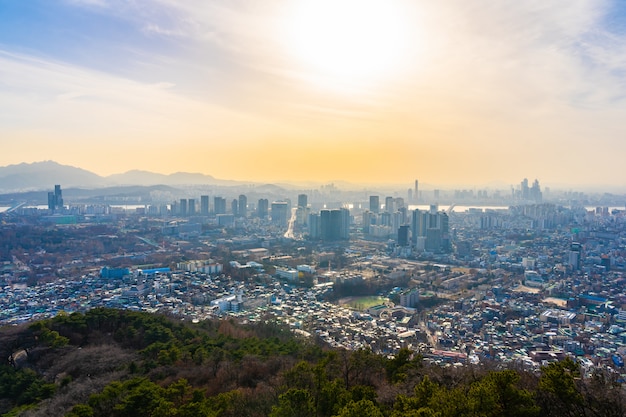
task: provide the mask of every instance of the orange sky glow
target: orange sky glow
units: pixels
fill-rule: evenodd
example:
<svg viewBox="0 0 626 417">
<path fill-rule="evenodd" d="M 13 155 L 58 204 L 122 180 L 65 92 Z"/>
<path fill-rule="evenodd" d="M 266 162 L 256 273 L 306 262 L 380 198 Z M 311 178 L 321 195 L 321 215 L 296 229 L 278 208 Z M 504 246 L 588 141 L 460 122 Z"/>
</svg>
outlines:
<svg viewBox="0 0 626 417">
<path fill-rule="evenodd" d="M 70 0 L 63 2 L 32 1 L 29 8 L 18 2 L 7 7 L 0 35 L 0 165 L 52 160 L 106 175 L 138 169 L 164 173 L 199 172 L 226 179 L 258 181 L 349 181 L 357 183 L 411 183 L 416 177 L 433 184 L 518 183 L 523 177 L 537 178 L 544 184 L 625 186 L 623 161 L 626 156 L 626 83 L 626 5 L 610 0 L 496 2 L 488 1 L 362 0 L 180 1 L 168 0 Z"/>
</svg>

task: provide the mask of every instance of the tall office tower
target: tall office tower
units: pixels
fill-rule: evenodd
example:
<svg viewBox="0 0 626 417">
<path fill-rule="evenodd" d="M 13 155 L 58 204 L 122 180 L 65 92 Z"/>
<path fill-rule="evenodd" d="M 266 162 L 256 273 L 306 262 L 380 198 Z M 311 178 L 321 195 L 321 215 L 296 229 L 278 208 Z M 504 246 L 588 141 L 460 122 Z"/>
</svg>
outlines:
<svg viewBox="0 0 626 417">
<path fill-rule="evenodd" d="M 385 212 L 389 213 L 393 213 L 395 210 L 395 201 L 393 197 L 386 197 L 385 202 Z"/>
<path fill-rule="evenodd" d="M 187 199 L 180 199 L 179 202 L 179 213 L 178 211 L 179 216 L 187 216 L 188 212 L 187 203 Z"/>
<path fill-rule="evenodd" d="M 226 202 L 225 198 L 217 196 L 215 197 L 214 198 L 214 214 L 226 214 Z"/>
<path fill-rule="evenodd" d="M 195 199 L 188 199 L 188 215 L 191 216 L 195 216 L 196 214 L 196 212 Z"/>
<path fill-rule="evenodd" d="M 209 214 L 209 196 L 207 195 L 201 195 L 200 210 L 201 208 L 201 215 L 206 216 Z"/>
<path fill-rule="evenodd" d="M 407 198 L 410 203 L 413 202 L 413 191 L 410 187 L 407 191 Z"/>
<path fill-rule="evenodd" d="M 403 198 L 402 197 L 398 197 L 394 199 L 395 210 L 397 211 L 398 210 L 405 207 L 405 202 Z"/>
<path fill-rule="evenodd" d="M 362 215 L 362 229 L 364 234 L 369 234 L 370 232 L 370 227 L 375 221 L 375 214 L 369 211 L 364 211 Z"/>
<path fill-rule="evenodd" d="M 233 216 L 238 217 L 239 215 L 238 203 L 238 199 L 233 199 L 231 203 L 231 211 L 233 215 Z"/>
<path fill-rule="evenodd" d="M 298 227 L 304 226 L 307 224 L 308 216 L 310 213 L 310 208 L 308 207 L 298 207 L 296 210 L 296 214 L 295 225 L 300 226 Z"/>
<path fill-rule="evenodd" d="M 528 179 L 526 178 L 524 178 L 521 183 L 520 185 L 521 189 L 520 188 L 521 198 L 525 200 L 526 200 L 530 198 L 530 190 L 528 184 Z"/>
<path fill-rule="evenodd" d="M 417 202 L 419 198 L 419 193 L 418 195 L 419 190 L 418 185 L 418 181 L 416 178 L 414 185 L 414 191 L 413 195 L 414 197 L 414 201 Z"/>
<path fill-rule="evenodd" d="M 409 226 L 407 225 L 403 225 L 398 228 L 398 232 L 397 241 L 399 246 L 401 246 L 405 247 L 409 245 Z"/>
<path fill-rule="evenodd" d="M 308 198 L 306 194 L 299 194 L 298 197 L 298 207 L 302 207 L 304 208 L 308 206 Z"/>
<path fill-rule="evenodd" d="M 48 209 L 51 210 L 55 210 L 56 208 L 56 203 L 55 196 L 54 192 L 50 191 L 49 193 L 48 191 Z"/>
<path fill-rule="evenodd" d="M 59 185 L 55 185 L 55 194 L 56 208 L 61 209 L 65 206 L 64 205 L 62 194 L 61 186 Z"/>
<path fill-rule="evenodd" d="M 321 227 L 320 214 L 315 213 L 311 213 L 308 217 L 308 221 L 309 237 L 311 239 L 319 239 L 321 235 Z"/>
<path fill-rule="evenodd" d="M 439 221 L 441 233 L 441 251 L 448 253 L 452 249 L 451 244 L 449 228 L 449 217 L 446 212 L 442 211 L 440 214 L 440 221 Z"/>
<path fill-rule="evenodd" d="M 536 178 L 530 190 L 530 197 L 533 201 L 537 202 L 541 202 L 542 200 L 542 193 L 539 184 L 539 182 Z"/>
<path fill-rule="evenodd" d="M 290 218 L 290 210 L 289 203 L 284 201 L 276 201 L 271 203 L 271 221 L 276 224 L 282 227 L 286 227 Z"/>
<path fill-rule="evenodd" d="M 343 208 L 341 209 L 320 210 L 320 236 L 322 240 L 330 241 L 348 239 L 349 237 L 350 214 L 348 209 Z"/>
<path fill-rule="evenodd" d="M 370 196 L 369 199 L 369 211 L 373 213 L 379 213 L 380 209 L 380 203 L 379 196 Z"/>
<path fill-rule="evenodd" d="M 247 217 L 247 199 L 246 195 L 241 194 L 243 195 L 239 195 L 238 200 L 238 211 L 239 217 Z"/>
<path fill-rule="evenodd" d="M 429 223 L 429 212 L 424 210 L 414 210 L 412 216 L 412 243 L 416 245 L 418 237 L 425 237 L 426 235 Z"/>
<path fill-rule="evenodd" d="M 48 192 L 48 209 L 52 210 L 63 209 L 64 205 L 62 194 L 61 185 L 55 185 L 54 192 Z"/>
<path fill-rule="evenodd" d="M 267 218 L 269 209 L 269 203 L 268 199 L 260 199 L 258 200 L 257 213 L 258 217 L 263 219 Z"/>
<path fill-rule="evenodd" d="M 425 250 L 433 252 L 447 252 L 450 250 L 449 227 L 449 219 L 447 214 L 443 211 L 437 212 L 434 204 L 429 212 L 415 210 L 413 218 L 413 230 L 418 235 L 413 237 L 413 242 L 416 243 L 418 239 L 425 237 Z"/>
</svg>

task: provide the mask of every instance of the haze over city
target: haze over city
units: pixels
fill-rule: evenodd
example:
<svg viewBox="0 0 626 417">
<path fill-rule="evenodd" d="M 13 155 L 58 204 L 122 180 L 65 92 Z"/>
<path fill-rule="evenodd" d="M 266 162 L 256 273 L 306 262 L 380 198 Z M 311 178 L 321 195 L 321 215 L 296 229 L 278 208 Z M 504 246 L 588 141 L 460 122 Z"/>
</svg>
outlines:
<svg viewBox="0 0 626 417">
<path fill-rule="evenodd" d="M 410 183 L 416 177 L 435 184 L 518 184 L 522 178 L 537 178 L 546 185 L 622 186 L 626 103 L 626 7 L 622 2 L 601 0 L 500 2 L 451 0 L 444 2 L 398 0 L 236 1 L 143 1 L 70 0 L 54 2 L 35 0 L 27 2 L 0 1 L 0 166 L 50 160 L 107 175 L 138 169 L 162 173 L 199 172 L 227 179 L 265 181 L 294 180 Z"/>
</svg>

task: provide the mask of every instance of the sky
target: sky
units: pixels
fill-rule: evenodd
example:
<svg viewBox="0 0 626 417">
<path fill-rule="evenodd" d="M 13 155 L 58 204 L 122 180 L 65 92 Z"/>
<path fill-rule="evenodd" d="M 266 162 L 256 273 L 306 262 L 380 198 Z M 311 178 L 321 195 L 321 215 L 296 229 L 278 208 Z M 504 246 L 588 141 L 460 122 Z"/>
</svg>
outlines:
<svg viewBox="0 0 626 417">
<path fill-rule="evenodd" d="M 415 181 L 441 185 L 518 184 L 524 178 L 537 179 L 545 186 L 572 185 L 626 187 L 626 2 L 619 0 L 262 0 L 0 0 L 0 166 L 50 160 L 107 175 L 138 169 L 168 174 L 181 171 L 206 173 L 218 178 L 248 181 L 346 181 L 358 183 L 411 183 Z"/>
</svg>

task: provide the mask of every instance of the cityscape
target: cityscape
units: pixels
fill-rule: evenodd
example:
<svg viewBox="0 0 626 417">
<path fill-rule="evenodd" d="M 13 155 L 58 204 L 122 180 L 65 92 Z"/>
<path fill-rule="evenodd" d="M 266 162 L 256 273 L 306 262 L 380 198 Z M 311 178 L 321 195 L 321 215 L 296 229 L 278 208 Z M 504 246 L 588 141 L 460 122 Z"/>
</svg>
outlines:
<svg viewBox="0 0 626 417">
<path fill-rule="evenodd" d="M 623 175 L 626 152 L 626 2 L 618 0 L 535 1 L 449 0 L 183 0 L 0 0 L 0 417 L 598 417 L 626 416 L 626 182 Z"/>
<path fill-rule="evenodd" d="M 9 325 L 102 307 L 166 313 L 190 322 L 229 317 L 252 322 L 271 318 L 285 324 L 294 331 L 330 346 L 393 355 L 405 347 L 436 363 L 476 364 L 494 360 L 535 369 L 556 358 L 576 357 L 590 375 L 596 367 L 624 373 L 622 358 L 626 351 L 626 293 L 624 287 L 626 264 L 626 196 L 542 189 L 540 182 L 524 179 L 507 191 L 422 189 L 418 179 L 405 189 L 385 194 L 337 189 L 333 184 L 309 191 L 276 188 L 264 195 L 262 189 L 233 187 L 178 189 L 183 198 L 144 201 L 132 195 L 106 197 L 111 203 L 95 202 L 102 197 L 71 200 L 61 183 L 51 187 L 45 201 L 18 201 L 1 209 L 1 324 Z"/>
</svg>

